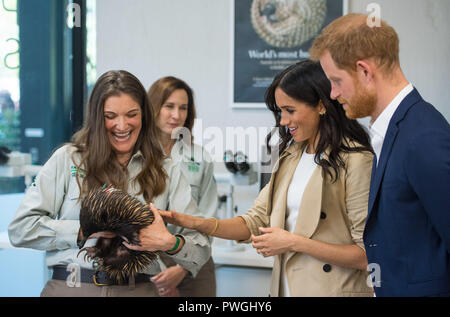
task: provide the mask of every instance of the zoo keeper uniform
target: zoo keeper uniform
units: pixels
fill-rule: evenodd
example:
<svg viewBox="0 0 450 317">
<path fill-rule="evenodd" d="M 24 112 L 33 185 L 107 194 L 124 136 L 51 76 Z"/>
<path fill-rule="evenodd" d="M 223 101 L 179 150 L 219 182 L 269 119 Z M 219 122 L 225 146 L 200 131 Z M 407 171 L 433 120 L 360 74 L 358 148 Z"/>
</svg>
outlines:
<svg viewBox="0 0 450 317">
<path fill-rule="evenodd" d="M 78 172 L 83 177 L 83 171 L 77 169 L 71 157 L 76 148 L 68 144 L 56 150 L 39 172 L 34 183 L 27 189 L 25 197 L 18 209 L 8 229 L 11 244 L 15 246 L 42 250 L 46 250 L 46 264 L 49 268 L 79 265 L 83 269 L 94 269 L 92 261 L 86 262 L 83 255 L 78 256 L 77 237 L 80 225 L 79 220 L 80 204 L 79 199 L 80 193 L 76 178 Z M 46 296 L 158 296 L 156 286 L 146 279 L 162 271 L 159 264 L 156 260 L 140 276 L 146 281 L 141 283 L 137 281 L 133 287 L 126 285 L 97 286 L 90 282 L 73 287 L 69 287 L 67 281 L 53 279 L 48 282 L 41 295 Z M 157 209 L 172 210 L 197 216 L 201 216 L 196 204 L 191 197 L 190 186 L 182 174 L 178 165 L 173 163 L 171 159 L 166 159 L 163 164 L 168 176 L 168 181 L 164 192 L 152 200 Z M 167 228 L 173 234 L 179 234 L 183 236 L 185 243 L 182 249 L 176 254 L 170 256 L 175 262 L 187 270 L 194 276 L 210 256 L 210 242 L 207 236 L 193 230 L 186 229 L 169 224 Z M 142 195 L 136 195 L 139 191 L 139 183 L 130 182 L 138 175 L 142 168 L 142 154 L 138 152 L 132 156 L 127 166 L 130 180 L 128 193 L 146 204 Z M 74 159 L 79 162 L 79 155 L 75 154 Z"/>
<path fill-rule="evenodd" d="M 218 205 L 218 195 L 216 182 L 214 178 L 214 165 L 211 157 L 203 147 L 193 143 L 189 145 L 182 140 L 177 140 L 174 145 L 171 152 L 171 157 L 174 162 L 180 164 L 182 173 L 190 184 L 192 195 L 198 206 L 199 210 L 203 217 L 207 218 L 216 217 Z M 211 256 L 200 270 L 195 278 L 191 275 L 187 275 L 179 285 L 178 287 L 181 297 L 216 297 L 216 289 L 215 266 Z M 171 266 L 177 264 L 167 256 L 163 256 L 162 258 L 166 265 Z"/>
</svg>

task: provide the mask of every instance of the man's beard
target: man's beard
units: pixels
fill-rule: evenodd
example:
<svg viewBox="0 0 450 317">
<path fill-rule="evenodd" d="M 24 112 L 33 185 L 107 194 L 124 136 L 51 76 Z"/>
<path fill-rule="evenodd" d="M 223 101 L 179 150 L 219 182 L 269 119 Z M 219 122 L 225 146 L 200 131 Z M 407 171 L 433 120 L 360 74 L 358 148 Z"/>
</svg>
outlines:
<svg viewBox="0 0 450 317">
<path fill-rule="evenodd" d="M 355 94 L 349 101 L 338 97 L 338 102 L 342 104 L 347 104 L 347 108 L 344 108 L 346 115 L 349 119 L 354 119 L 363 118 L 369 116 L 374 112 L 377 102 L 377 96 L 375 92 L 372 92 L 368 89 L 363 87 L 359 81 L 355 77 L 354 81 L 355 85 Z"/>
</svg>

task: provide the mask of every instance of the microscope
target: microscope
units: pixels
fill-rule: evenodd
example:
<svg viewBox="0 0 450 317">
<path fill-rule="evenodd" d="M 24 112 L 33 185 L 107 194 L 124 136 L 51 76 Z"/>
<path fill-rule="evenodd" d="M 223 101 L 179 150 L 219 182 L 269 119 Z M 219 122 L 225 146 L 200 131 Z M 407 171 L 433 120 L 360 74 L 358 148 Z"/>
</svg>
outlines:
<svg viewBox="0 0 450 317">
<path fill-rule="evenodd" d="M 226 202 L 226 210 L 224 219 L 229 219 L 235 217 L 235 210 L 233 194 L 235 185 L 236 186 L 252 185 L 258 182 L 258 168 L 256 163 L 250 163 L 247 156 L 242 151 L 238 151 L 235 153 L 229 150 L 224 152 L 223 160 L 226 168 L 229 173 L 216 178 L 216 181 L 229 184 L 228 185 L 227 195 L 220 199 L 222 202 Z M 231 251 L 238 251 L 244 249 L 244 246 L 238 245 L 232 240 L 228 240 L 225 248 Z"/>
</svg>

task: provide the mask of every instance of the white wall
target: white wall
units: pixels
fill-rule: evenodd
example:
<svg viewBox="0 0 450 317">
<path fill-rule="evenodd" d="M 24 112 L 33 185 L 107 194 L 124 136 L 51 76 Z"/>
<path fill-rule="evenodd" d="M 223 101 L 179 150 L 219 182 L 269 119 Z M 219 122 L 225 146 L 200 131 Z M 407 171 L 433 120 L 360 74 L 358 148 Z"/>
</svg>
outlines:
<svg viewBox="0 0 450 317">
<path fill-rule="evenodd" d="M 247 127 L 250 123 L 255 127 L 272 125 L 273 121 L 271 114 L 266 110 L 230 110 L 230 70 L 232 59 L 230 50 L 231 20 L 230 0 L 131 0 L 127 1 L 115 0 L 97 0 L 97 15 L 98 63 L 97 70 L 98 76 L 109 69 L 126 69 L 139 77 L 147 89 L 159 76 L 174 75 L 183 79 L 194 89 L 199 116 L 203 119 L 203 129 L 214 126 L 220 127 L 235 126 Z"/>
<path fill-rule="evenodd" d="M 156 78 L 170 74 L 185 79 L 195 90 L 199 117 L 203 118 L 203 129 L 214 126 L 221 128 L 243 126 L 270 126 L 274 123 L 271 115 L 266 109 L 254 110 L 230 109 L 230 69 L 232 65 L 232 57 L 230 49 L 231 23 L 231 0 L 97 0 L 97 27 L 98 75 L 110 69 L 126 69 L 138 76 L 147 89 Z M 395 28 L 399 34 L 401 42 L 401 61 L 404 71 L 408 78 L 419 90 L 423 96 L 434 105 L 450 120 L 450 57 L 450 0 L 378 0 L 383 18 Z M 372 0 L 349 0 L 349 12 L 366 12 L 366 7 Z"/>
<path fill-rule="evenodd" d="M 400 42 L 400 59 L 403 70 L 407 78 L 419 91 L 424 99 L 431 103 L 450 121 L 450 0 L 376 0 L 381 7 L 381 17 L 398 31 Z M 349 12 L 369 13 L 365 10 L 368 4 L 374 2 L 373 0 L 352 0 L 349 5 Z"/>
<path fill-rule="evenodd" d="M 201 128 L 218 127 L 223 131 L 228 127 L 271 127 L 274 123 L 271 113 L 265 109 L 232 109 L 230 92 L 232 59 L 231 45 L 232 25 L 232 0 L 97 0 L 97 75 L 112 69 L 125 69 L 135 74 L 147 88 L 158 78 L 168 75 L 175 75 L 187 81 L 195 91 L 198 116 L 203 119 Z M 450 0 L 378 0 L 382 17 L 398 31 L 401 42 L 401 64 L 408 79 L 417 87 L 424 98 L 433 103 L 450 121 Z M 235 199 L 238 205 L 238 213 L 245 212 L 251 205 L 258 192 L 258 185 L 235 189 Z M 373 0 L 349 0 L 349 12 L 366 12 L 366 7 Z M 216 164 L 216 172 L 225 172 L 223 164 Z M 368 120 L 364 119 L 362 123 L 367 124 Z"/>
<path fill-rule="evenodd" d="M 231 99 L 230 92 L 230 68 L 232 64 L 232 58 L 230 45 L 232 32 L 230 0 L 97 0 L 97 76 L 111 69 L 125 69 L 138 77 L 147 90 L 155 80 L 163 76 L 174 75 L 184 80 L 194 89 L 198 117 L 202 119 L 202 134 L 210 127 L 218 127 L 225 133 L 225 127 L 270 127 L 274 125 L 272 114 L 266 109 L 247 110 L 243 109 L 235 110 L 230 108 Z M 259 185 L 236 187 L 234 196 L 239 214 L 245 212 L 251 205 L 259 190 Z M 226 172 L 224 165 L 218 162 L 215 166 L 215 172 Z M 226 194 L 226 184 L 219 184 L 219 194 Z M 194 131 L 197 144 L 199 139 Z M 219 153 L 220 159 L 223 154 Z"/>
</svg>

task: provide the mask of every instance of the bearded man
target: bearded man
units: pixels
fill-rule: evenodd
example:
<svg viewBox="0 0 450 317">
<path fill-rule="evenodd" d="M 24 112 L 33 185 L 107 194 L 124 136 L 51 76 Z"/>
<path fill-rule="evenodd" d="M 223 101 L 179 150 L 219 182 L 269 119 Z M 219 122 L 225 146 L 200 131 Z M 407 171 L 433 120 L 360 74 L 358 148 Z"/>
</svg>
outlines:
<svg viewBox="0 0 450 317">
<path fill-rule="evenodd" d="M 373 282 L 376 296 L 450 296 L 450 126 L 444 117 L 430 104 L 424 101 L 419 93 L 405 77 L 400 66 L 399 55 L 399 38 L 394 29 L 382 20 L 380 27 L 371 27 L 366 14 L 349 14 L 330 23 L 316 39 L 310 51 L 312 60 L 319 60 L 332 86 L 331 97 L 341 103 L 348 117 L 354 119 L 370 116 L 371 120 L 369 128 L 375 153 L 369 198 L 369 211 L 363 237 L 369 264 L 377 264 L 380 279 Z"/>
</svg>

